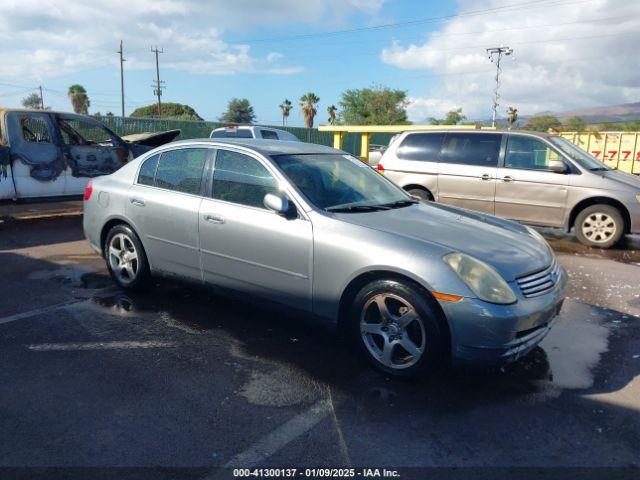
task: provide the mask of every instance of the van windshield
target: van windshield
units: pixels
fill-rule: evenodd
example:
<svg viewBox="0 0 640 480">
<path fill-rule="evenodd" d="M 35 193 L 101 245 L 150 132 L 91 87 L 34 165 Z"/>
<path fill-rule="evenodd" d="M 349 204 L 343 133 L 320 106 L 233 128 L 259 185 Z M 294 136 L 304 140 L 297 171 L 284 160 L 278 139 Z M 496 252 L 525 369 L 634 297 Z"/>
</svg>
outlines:
<svg viewBox="0 0 640 480">
<path fill-rule="evenodd" d="M 565 138 L 554 136 L 549 137 L 549 139 L 553 144 L 559 148 L 567 155 L 584 168 L 592 171 L 611 170 L 611 168 L 584 150 L 578 147 Z"/>
</svg>

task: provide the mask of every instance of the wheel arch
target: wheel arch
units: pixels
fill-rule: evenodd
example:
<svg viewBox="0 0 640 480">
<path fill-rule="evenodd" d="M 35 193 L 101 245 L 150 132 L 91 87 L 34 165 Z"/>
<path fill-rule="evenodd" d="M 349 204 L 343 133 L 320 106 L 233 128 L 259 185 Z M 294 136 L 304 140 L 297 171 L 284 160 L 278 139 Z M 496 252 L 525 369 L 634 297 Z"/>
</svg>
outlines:
<svg viewBox="0 0 640 480">
<path fill-rule="evenodd" d="M 141 236 L 138 232 L 133 224 L 129 221 L 121 217 L 113 217 L 106 222 L 103 226 L 100 233 L 100 247 L 102 256 L 104 257 L 104 249 L 107 235 L 112 228 L 118 225 L 124 225 L 131 229 L 135 233 L 143 247 L 145 251 L 145 254 L 150 265 L 150 261 L 147 253 L 147 249 Z"/>
<path fill-rule="evenodd" d="M 413 189 L 417 189 L 425 191 L 430 197 L 431 201 L 435 199 L 433 192 L 431 192 L 428 188 L 423 185 L 414 183 L 413 183 L 403 186 L 403 190 L 408 191 Z"/>
<path fill-rule="evenodd" d="M 630 213 L 624 204 L 618 200 L 610 197 L 600 196 L 590 197 L 582 200 L 573 207 L 567 220 L 566 229 L 567 232 L 574 228 L 574 224 L 577 217 L 581 211 L 593 205 L 602 204 L 608 205 L 613 207 L 620 211 L 625 224 L 624 229 L 624 233 L 626 234 L 630 233 L 631 221 Z"/>
<path fill-rule="evenodd" d="M 344 332 L 347 325 L 349 309 L 353 301 L 358 293 L 364 286 L 372 281 L 385 279 L 401 281 L 413 285 L 424 293 L 426 299 L 434 309 L 437 315 L 437 320 L 445 336 L 445 343 L 447 347 L 447 353 L 450 354 L 451 346 L 451 329 L 445 314 L 439 303 L 433 296 L 429 288 L 407 275 L 390 270 L 377 269 L 361 273 L 351 280 L 344 289 L 341 296 L 339 304 L 337 325 L 340 332 Z"/>
</svg>

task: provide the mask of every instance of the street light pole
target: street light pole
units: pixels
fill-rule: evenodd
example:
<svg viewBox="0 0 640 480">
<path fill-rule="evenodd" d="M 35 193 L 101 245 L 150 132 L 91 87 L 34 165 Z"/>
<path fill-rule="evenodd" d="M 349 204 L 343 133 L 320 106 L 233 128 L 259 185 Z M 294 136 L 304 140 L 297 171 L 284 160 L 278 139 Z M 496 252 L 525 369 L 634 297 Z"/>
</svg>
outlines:
<svg viewBox="0 0 640 480">
<path fill-rule="evenodd" d="M 506 46 L 499 47 L 486 48 L 488 57 L 491 61 L 491 62 L 496 64 L 495 84 L 492 111 L 492 127 L 495 127 L 496 123 L 497 109 L 499 105 L 498 101 L 499 97 L 499 90 L 500 84 L 499 77 L 501 72 L 500 63 L 503 56 L 508 56 L 513 53 L 513 49 Z"/>
</svg>

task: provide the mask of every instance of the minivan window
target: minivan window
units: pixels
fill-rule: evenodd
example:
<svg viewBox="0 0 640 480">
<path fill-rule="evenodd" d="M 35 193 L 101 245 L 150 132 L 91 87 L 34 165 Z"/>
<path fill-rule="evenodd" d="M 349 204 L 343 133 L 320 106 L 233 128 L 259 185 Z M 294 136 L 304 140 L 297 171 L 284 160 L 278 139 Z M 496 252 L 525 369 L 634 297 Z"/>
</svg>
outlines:
<svg viewBox="0 0 640 480">
<path fill-rule="evenodd" d="M 440 155 L 440 162 L 444 163 L 459 164 L 488 167 L 497 167 L 501 140 L 501 135 L 495 134 L 471 133 L 451 133 L 447 134 Z"/>
<path fill-rule="evenodd" d="M 586 151 L 578 147 L 565 138 L 553 136 L 548 139 L 558 147 L 567 155 L 574 160 L 584 168 L 592 171 L 607 170 L 612 169 L 604 163 L 597 159 Z"/>
<path fill-rule="evenodd" d="M 277 140 L 279 139 L 277 134 L 275 131 L 267 130 L 261 130 L 261 135 L 263 139 L 268 139 Z"/>
<path fill-rule="evenodd" d="M 155 180 L 155 186 L 166 189 L 191 194 L 200 194 L 202 178 L 207 152 L 207 148 L 184 148 L 164 152 L 161 154 L 156 171 Z"/>
<path fill-rule="evenodd" d="M 216 154 L 215 167 L 213 178 L 213 198 L 225 201 L 258 208 L 265 208 L 263 202 L 266 193 L 275 193 L 278 189 L 277 181 L 266 168 L 259 161 L 252 157 L 234 151 L 219 149 Z"/>
<path fill-rule="evenodd" d="M 402 160 L 423 161 L 430 161 L 435 162 L 438 160 L 438 156 L 445 134 L 443 133 L 413 133 L 407 135 L 398 148 L 397 153 L 397 157 Z"/>
<path fill-rule="evenodd" d="M 537 138 L 517 135 L 510 135 L 507 141 L 507 145 L 505 157 L 505 168 L 537 170 L 549 170 L 548 165 L 550 160 L 561 160 L 558 153 L 545 143 Z"/>
<path fill-rule="evenodd" d="M 156 169 L 160 155 L 161 154 L 157 154 L 150 157 L 143 162 L 140 168 L 137 183 L 143 185 L 154 186 L 154 181 Z"/>
</svg>

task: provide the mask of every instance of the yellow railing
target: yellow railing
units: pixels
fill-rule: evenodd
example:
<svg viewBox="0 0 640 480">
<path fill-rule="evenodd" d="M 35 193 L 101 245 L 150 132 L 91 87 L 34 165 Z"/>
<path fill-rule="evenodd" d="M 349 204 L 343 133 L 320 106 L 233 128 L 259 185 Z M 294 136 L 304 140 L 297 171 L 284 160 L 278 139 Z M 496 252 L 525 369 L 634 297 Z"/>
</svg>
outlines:
<svg viewBox="0 0 640 480">
<path fill-rule="evenodd" d="M 327 125 L 318 127 L 318 131 L 324 131 L 333 132 L 333 136 L 334 140 L 333 144 L 334 148 L 342 149 L 345 136 L 350 133 L 356 133 L 361 135 L 360 147 L 360 158 L 368 164 L 371 135 L 375 133 L 398 133 L 406 131 L 419 131 L 438 130 L 445 129 L 449 130 L 453 129 L 458 130 L 474 130 L 478 129 L 489 130 L 494 130 L 494 127 L 479 127 L 474 125 L 466 126 L 459 125 L 453 126 L 429 125 L 385 125 L 381 126 L 375 125 L 354 125 L 350 126 Z"/>
</svg>

